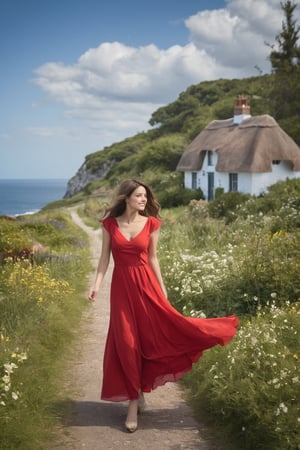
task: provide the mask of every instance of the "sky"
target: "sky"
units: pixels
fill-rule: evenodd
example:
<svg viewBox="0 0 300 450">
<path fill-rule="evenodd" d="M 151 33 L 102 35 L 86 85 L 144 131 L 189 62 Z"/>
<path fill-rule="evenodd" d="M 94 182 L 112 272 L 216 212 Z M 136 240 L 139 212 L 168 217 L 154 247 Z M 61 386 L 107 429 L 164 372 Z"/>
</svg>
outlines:
<svg viewBox="0 0 300 450">
<path fill-rule="evenodd" d="M 86 155 L 151 128 L 149 123 L 152 113 L 162 106 L 176 100 L 179 94 L 193 84 L 223 78 L 242 78 L 270 72 L 271 68 L 268 58 L 271 49 L 265 43 L 274 44 L 276 35 L 281 31 L 283 16 L 279 0 L 153 0 L 149 2 L 138 0 L 1 0 L 0 7 L 0 178 L 72 178 L 83 163 Z M 295 19 L 299 22 L 300 8 L 296 7 Z"/>
</svg>

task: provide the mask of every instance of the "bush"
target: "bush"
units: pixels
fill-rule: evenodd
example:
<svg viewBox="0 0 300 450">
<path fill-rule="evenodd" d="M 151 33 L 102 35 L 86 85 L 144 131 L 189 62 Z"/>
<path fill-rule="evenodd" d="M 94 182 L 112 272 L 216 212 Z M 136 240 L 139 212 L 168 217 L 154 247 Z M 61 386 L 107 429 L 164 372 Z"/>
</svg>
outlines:
<svg viewBox="0 0 300 450">
<path fill-rule="evenodd" d="M 219 193 L 214 200 L 210 202 L 208 207 L 209 215 L 214 218 L 225 218 L 227 223 L 231 222 L 237 217 L 236 213 L 239 206 L 247 201 L 250 197 L 250 195 L 237 192 L 229 192 L 227 193 Z"/>
<path fill-rule="evenodd" d="M 258 316 L 243 324 L 239 329 L 237 335 L 231 343 L 224 348 L 216 347 L 206 352 L 199 362 L 195 364 L 193 370 L 184 377 L 184 383 L 189 389 L 191 393 L 191 401 L 195 409 L 203 415 L 203 411 L 214 417 L 214 426 L 223 425 L 227 432 L 233 435 L 237 441 L 236 448 L 264 450 L 294 450 L 299 448 L 299 406 L 298 401 L 300 397 L 299 356 L 300 340 L 299 335 L 300 323 L 299 304 L 291 307 L 278 308 L 272 305 L 267 310 L 261 310 Z"/>
<path fill-rule="evenodd" d="M 192 189 L 186 189 L 180 186 L 176 186 L 168 191 L 163 192 L 163 191 L 159 192 L 157 196 L 160 204 L 162 208 L 170 208 L 177 207 L 183 205 L 188 205 L 191 200 L 199 200 L 204 198 L 203 192 L 199 189 L 194 190 Z"/>
<path fill-rule="evenodd" d="M 274 233 L 280 231 L 291 231 L 296 228 L 300 228 L 300 217 L 299 213 L 300 205 L 300 179 L 288 180 L 285 181 L 281 181 L 271 186 L 266 194 L 258 198 L 252 198 L 242 205 L 237 213 L 240 218 L 246 219 L 257 215 L 264 216 L 268 223 L 269 230 Z"/>
<path fill-rule="evenodd" d="M 24 249 L 29 249 L 32 247 L 32 243 L 29 237 L 19 225 L 16 221 L 9 220 L 4 218 L 0 218 L 0 261 L 8 257 L 16 258 L 21 254 Z"/>
</svg>

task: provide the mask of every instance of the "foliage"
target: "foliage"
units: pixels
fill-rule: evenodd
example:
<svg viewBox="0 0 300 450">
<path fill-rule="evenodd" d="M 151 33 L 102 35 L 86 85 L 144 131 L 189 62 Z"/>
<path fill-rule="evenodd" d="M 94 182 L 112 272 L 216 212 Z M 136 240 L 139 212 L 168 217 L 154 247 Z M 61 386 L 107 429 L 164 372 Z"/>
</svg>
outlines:
<svg viewBox="0 0 300 450">
<path fill-rule="evenodd" d="M 300 262 L 299 202 L 299 180 L 288 180 L 275 184 L 262 198 L 251 198 L 234 210 L 235 220 L 228 223 L 222 218 L 214 219 L 208 216 L 209 203 L 192 201 L 189 206 L 175 215 L 175 211 L 163 211 L 164 223 L 161 234 L 159 256 L 169 299 L 175 308 L 190 317 L 218 317 L 236 313 L 240 319 L 241 325 L 233 342 L 224 348 L 214 348 L 206 352 L 190 373 L 185 376 L 183 381 L 190 391 L 192 404 L 201 417 L 211 418 L 212 427 L 221 427 L 223 435 L 227 433 L 233 446 L 229 448 L 295 450 L 299 443 L 299 386 L 300 284 L 299 280 Z M 294 207 L 285 204 L 289 198 Z"/>
<path fill-rule="evenodd" d="M 101 166 L 106 165 L 108 170 L 111 166 L 111 163 L 115 163 L 123 161 L 124 159 L 133 154 L 138 152 L 141 147 L 149 140 L 150 135 L 145 133 L 141 133 L 133 137 L 125 139 L 125 140 L 119 143 L 116 143 L 108 147 L 106 147 L 102 150 L 86 156 L 85 162 L 87 169 L 92 169 L 95 173 Z"/>
<path fill-rule="evenodd" d="M 185 375 L 184 382 L 191 390 L 190 398 L 196 410 L 214 417 L 214 425 L 219 422 L 230 433 L 235 436 L 236 448 L 270 450 L 294 450 L 299 448 L 299 405 L 298 400 L 300 395 L 299 358 L 300 342 L 299 338 L 300 320 L 300 304 L 279 308 L 271 304 L 269 308 L 260 310 L 259 314 L 241 325 L 235 338 L 232 343 L 224 348 L 216 347 L 206 352 L 199 363 L 195 365 L 193 371 Z"/>
<path fill-rule="evenodd" d="M 300 48 L 298 45 L 300 26 L 296 26 L 296 20 L 293 19 L 294 12 L 297 5 L 290 0 L 286 0 L 281 6 L 285 16 L 285 21 L 282 22 L 282 31 L 277 35 L 275 39 L 278 45 L 279 49 L 277 50 L 272 49 L 269 57 L 272 65 L 273 70 L 277 73 L 284 72 L 293 72 L 296 66 L 300 64 Z"/>
<path fill-rule="evenodd" d="M 43 211 L 33 216 L 21 216 L 19 222 L 22 227 L 23 232 L 33 241 L 37 241 L 45 247 L 49 247 L 52 250 L 63 249 L 68 250 L 74 247 L 81 248 L 85 246 L 85 235 L 75 228 L 70 217 L 55 210 L 51 212 Z"/>
<path fill-rule="evenodd" d="M 188 205 L 190 201 L 204 199 L 204 195 L 201 189 L 186 189 L 182 186 L 177 185 L 170 189 L 166 191 L 160 192 L 158 196 L 158 200 L 162 208 L 172 208 L 177 207 L 181 205 Z"/>
<path fill-rule="evenodd" d="M 0 254 L 2 259 L 9 256 L 12 257 L 16 257 L 22 250 L 31 246 L 31 242 L 28 236 L 25 234 L 23 229 L 19 227 L 16 222 L 2 217 L 0 220 Z"/>
<path fill-rule="evenodd" d="M 207 315 L 218 315 L 227 313 L 248 314 L 255 314 L 258 306 L 267 304 L 271 293 L 283 302 L 287 301 L 294 302 L 300 297 L 300 286 L 298 274 L 300 268 L 299 255 L 300 251 L 299 228 L 299 206 L 293 208 L 285 203 L 285 196 L 289 196 L 291 203 L 299 201 L 299 197 L 293 198 L 290 193 L 298 185 L 288 180 L 284 183 L 280 183 L 263 198 L 249 200 L 251 207 L 251 215 L 247 209 L 247 202 L 239 209 L 235 209 L 235 221 L 217 221 L 208 217 L 210 203 L 193 201 L 177 223 L 163 232 L 163 262 L 168 265 L 172 261 L 171 267 L 164 270 L 169 287 L 170 298 L 180 310 L 190 305 L 190 309 L 202 311 Z M 276 200 L 276 207 L 263 214 L 259 206 L 263 199 L 268 205 L 272 204 L 272 199 Z M 279 191 L 286 193 L 281 198 L 282 206 L 277 205 L 280 200 Z"/>
<path fill-rule="evenodd" d="M 246 202 L 250 197 L 250 195 L 245 194 L 238 192 L 230 192 L 226 193 L 218 193 L 213 201 L 209 202 L 208 209 L 210 216 L 214 218 L 225 218 L 227 222 L 232 221 L 234 217 L 234 213 L 240 205 Z"/>
<path fill-rule="evenodd" d="M 242 204 L 235 212 L 235 217 L 242 217 L 245 219 L 251 220 L 251 216 L 258 214 L 260 217 L 265 215 L 265 221 L 268 221 L 268 230 L 274 233 L 278 231 L 289 231 L 300 227 L 300 218 L 299 214 L 300 204 L 300 179 L 288 179 L 285 181 L 280 181 L 269 187 L 268 192 L 257 199 L 253 198 Z"/>
<path fill-rule="evenodd" d="M 150 121 L 150 125 L 160 125 L 159 132 L 162 134 L 173 132 L 181 132 L 184 130 L 185 134 L 189 134 L 190 130 L 194 126 L 195 120 L 205 126 L 211 121 L 217 118 L 232 118 L 236 97 L 242 93 L 249 96 L 251 103 L 251 110 L 253 115 L 257 114 L 257 110 L 261 110 L 262 104 L 264 113 L 269 113 L 269 92 L 268 88 L 269 82 L 266 80 L 271 76 L 263 76 L 261 77 L 254 77 L 237 80 L 226 80 L 222 79 L 213 81 L 206 81 L 189 87 L 185 92 L 181 93 L 176 101 L 160 108 L 152 114 Z M 230 116 L 224 117 L 226 112 Z M 202 131 L 199 128 L 198 132 Z"/>
<path fill-rule="evenodd" d="M 42 442 L 51 435 L 51 430 L 55 423 L 55 409 L 62 387 L 57 373 L 62 371 L 62 365 L 84 306 L 81 295 L 75 291 L 81 292 L 89 266 L 87 259 L 86 238 L 70 221 L 69 215 L 53 211 L 20 218 L 14 221 L 3 219 L 1 230 L 2 249 L 10 251 L 10 255 L 3 259 L 0 265 L 0 447 L 7 450 L 18 448 L 29 450 L 43 448 Z M 45 244 L 37 246 L 38 252 L 32 252 L 32 259 L 22 256 L 21 246 L 25 244 L 31 248 L 38 242 Z M 17 257 L 12 256 L 16 249 L 19 253 Z"/>
<path fill-rule="evenodd" d="M 161 137 L 145 146 L 138 154 L 135 162 L 138 173 L 142 173 L 150 169 L 155 170 L 159 169 L 161 171 L 175 171 L 178 161 L 182 154 L 184 149 L 187 145 L 187 141 L 184 136 L 173 134 L 175 135 Z"/>
<path fill-rule="evenodd" d="M 286 123 L 287 117 L 294 117 L 295 125 L 299 119 L 300 109 L 298 100 L 300 93 L 300 48 L 298 44 L 300 27 L 296 25 L 296 21 L 293 16 L 296 6 L 296 4 L 289 0 L 286 0 L 281 6 L 285 16 L 285 21 L 282 22 L 282 31 L 276 37 L 277 48 L 271 46 L 272 50 L 269 56 L 275 76 L 274 79 L 274 86 L 271 93 L 271 97 L 273 102 L 273 114 L 276 119 L 287 125 L 291 135 L 299 142 L 297 136 L 291 123 Z"/>
</svg>

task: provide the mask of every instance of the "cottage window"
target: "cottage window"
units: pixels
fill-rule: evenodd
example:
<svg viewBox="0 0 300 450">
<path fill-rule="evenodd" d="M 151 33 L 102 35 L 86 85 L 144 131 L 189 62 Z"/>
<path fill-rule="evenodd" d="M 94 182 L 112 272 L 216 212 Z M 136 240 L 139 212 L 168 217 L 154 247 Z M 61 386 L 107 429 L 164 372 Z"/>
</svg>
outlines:
<svg viewBox="0 0 300 450">
<path fill-rule="evenodd" d="M 237 192 L 238 190 L 238 174 L 236 173 L 230 173 L 229 176 L 229 191 L 232 191 Z"/>
<path fill-rule="evenodd" d="M 209 150 L 207 152 L 207 162 L 208 166 L 212 166 L 213 164 L 213 152 Z"/>
<path fill-rule="evenodd" d="M 192 189 L 197 189 L 197 172 L 192 172 Z"/>
<path fill-rule="evenodd" d="M 280 160 L 273 160 L 272 163 L 274 165 L 279 165 L 280 164 Z"/>
</svg>

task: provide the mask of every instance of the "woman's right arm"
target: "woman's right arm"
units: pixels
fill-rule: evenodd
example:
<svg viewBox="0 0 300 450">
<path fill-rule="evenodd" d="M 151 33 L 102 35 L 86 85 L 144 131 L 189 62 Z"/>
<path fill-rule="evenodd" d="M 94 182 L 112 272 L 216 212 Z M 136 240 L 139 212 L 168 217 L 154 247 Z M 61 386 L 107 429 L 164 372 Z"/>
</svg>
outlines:
<svg viewBox="0 0 300 450">
<path fill-rule="evenodd" d="M 110 236 L 108 232 L 103 227 L 102 234 L 102 246 L 101 253 L 96 273 L 95 283 L 88 296 L 88 300 L 95 301 L 103 279 L 108 267 L 110 256 L 111 251 Z"/>
</svg>

